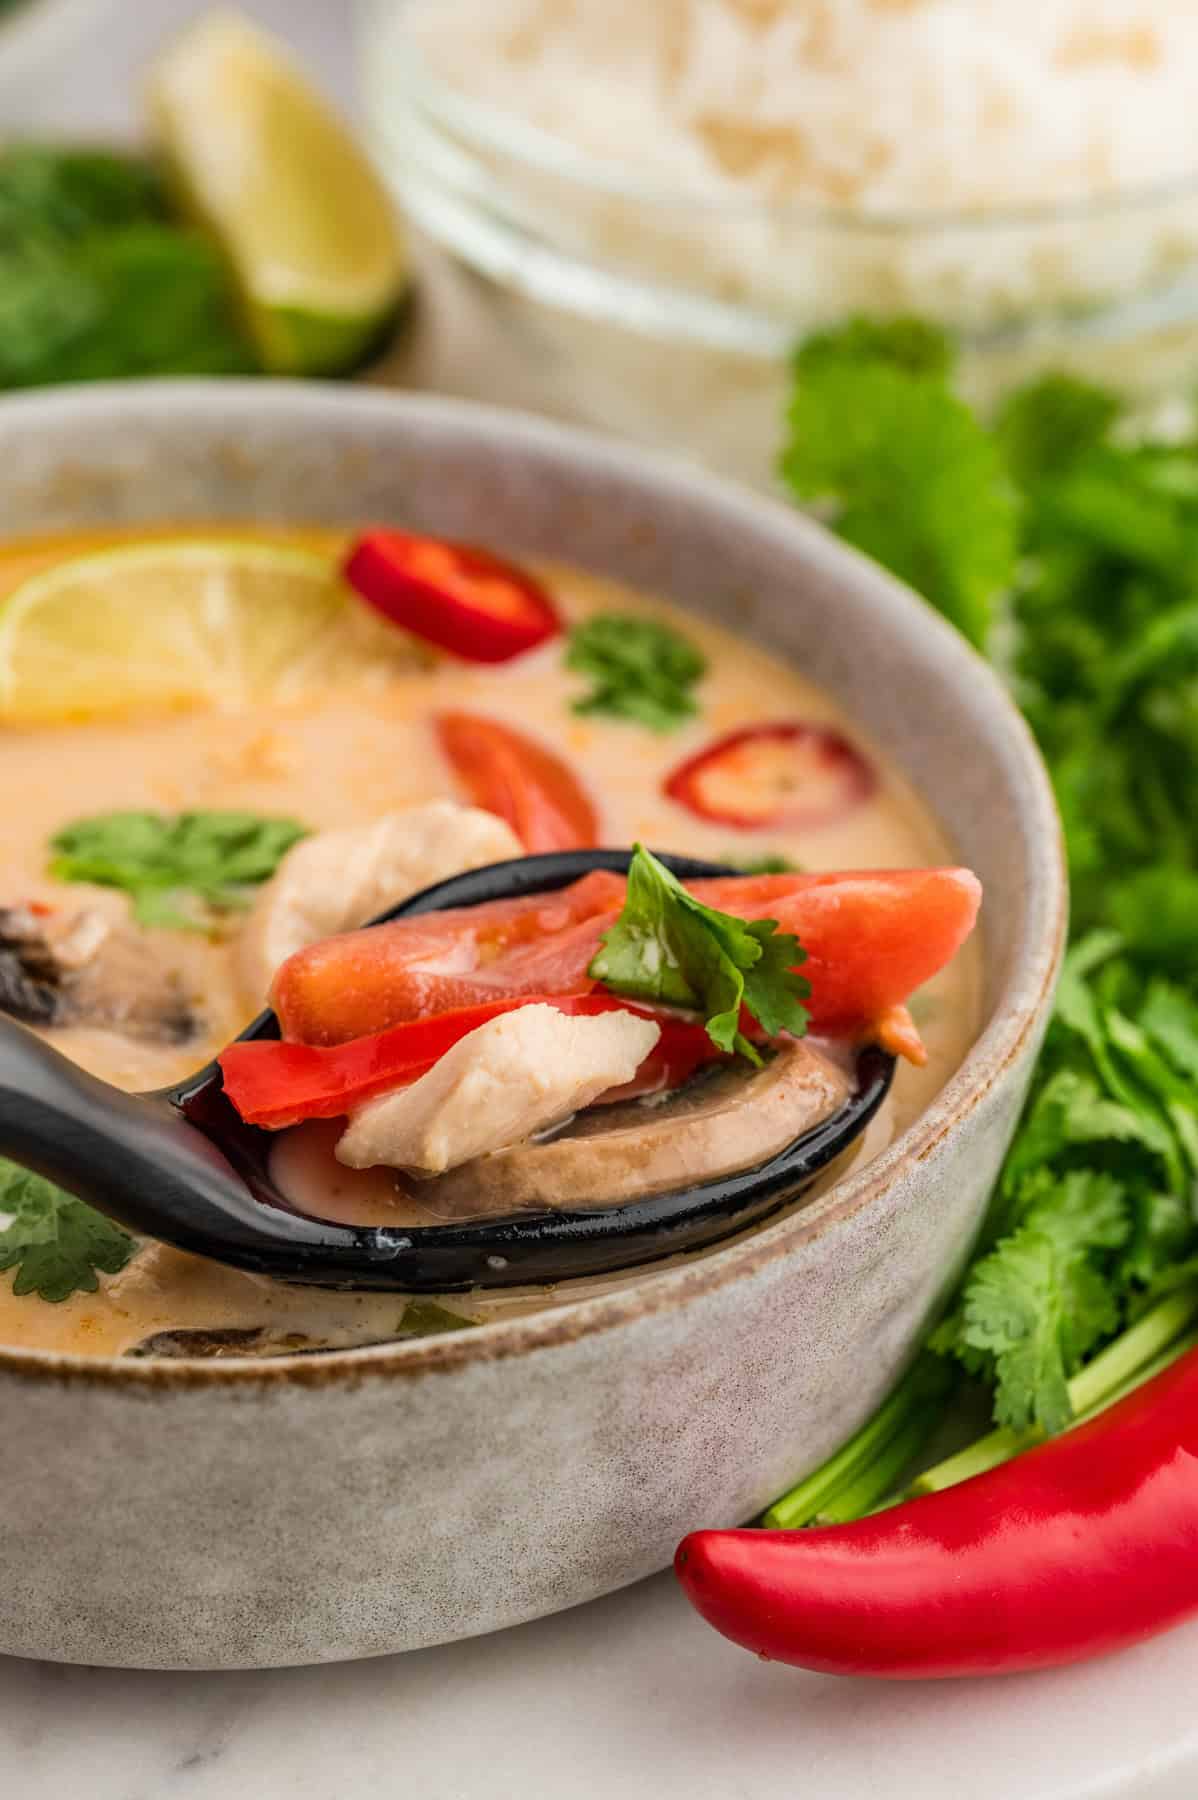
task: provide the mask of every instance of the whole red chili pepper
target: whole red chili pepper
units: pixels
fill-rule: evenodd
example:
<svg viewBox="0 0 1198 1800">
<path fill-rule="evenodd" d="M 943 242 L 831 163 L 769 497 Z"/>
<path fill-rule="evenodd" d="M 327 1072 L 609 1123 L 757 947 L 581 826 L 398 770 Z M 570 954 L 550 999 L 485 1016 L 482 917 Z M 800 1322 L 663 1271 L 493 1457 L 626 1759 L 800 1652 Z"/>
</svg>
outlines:
<svg viewBox="0 0 1198 1800">
<path fill-rule="evenodd" d="M 1094 1420 L 969 1481 L 846 1525 L 799 1531 L 699 1531 L 684 1539 L 676 1553 L 675 1570 L 696 1610 L 725 1636 L 766 1658 L 825 1672 L 902 1679 L 1007 1673 L 1067 1664 L 1121 1649 L 1172 1627 L 1198 1609 L 1198 1351 L 1193 1351 Z"/>
</svg>

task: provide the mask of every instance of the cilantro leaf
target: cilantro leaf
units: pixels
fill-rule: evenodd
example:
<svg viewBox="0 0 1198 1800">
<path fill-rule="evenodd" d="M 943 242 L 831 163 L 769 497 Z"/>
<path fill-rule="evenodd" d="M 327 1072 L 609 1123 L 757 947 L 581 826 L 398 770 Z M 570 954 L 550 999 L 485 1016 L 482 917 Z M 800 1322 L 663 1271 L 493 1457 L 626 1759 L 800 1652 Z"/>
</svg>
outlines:
<svg viewBox="0 0 1198 1800">
<path fill-rule="evenodd" d="M 995 428 L 997 437 L 1013 472 L 1023 484 L 1058 474 L 1085 453 L 1105 443 L 1122 410 L 1121 401 L 1109 391 L 1066 375 L 1050 373 L 1026 385 L 1007 398 L 999 413 Z"/>
<path fill-rule="evenodd" d="M 1062 1336 L 1066 1276 L 1051 1241 L 1034 1232 L 1025 1232 L 1007 1241 L 974 1269 L 966 1288 L 962 1309 L 962 1336 L 965 1343 L 993 1359 L 996 1422 L 1024 1431 L 1036 1419 L 1048 1432 L 1060 1431 L 1069 1420 L 1070 1410 Z"/>
<path fill-rule="evenodd" d="M 0 1270 L 17 1269 L 12 1291 L 17 1295 L 37 1294 L 47 1302 L 60 1302 L 76 1292 L 95 1292 L 98 1286 L 97 1272 L 116 1274 L 129 1262 L 137 1247 L 134 1237 L 52 1183 L 8 1161 L 0 1160 L 0 1213 L 8 1222 L 0 1222 Z"/>
<path fill-rule="evenodd" d="M 1120 1317 L 1115 1291 L 1098 1258 L 1125 1246 L 1132 1228 L 1123 1187 L 1109 1176 L 1078 1168 L 1056 1181 L 1044 1171 L 1030 1178 L 1022 1198 L 1019 1227 L 976 1264 L 965 1283 L 957 1327 L 960 1344 L 992 1361 L 996 1420 L 1019 1431 L 1035 1424 L 1050 1433 L 1062 1429 L 1071 1416 L 1066 1384 L 1087 1352 L 1116 1328 Z"/>
<path fill-rule="evenodd" d="M 1150 985 L 1140 1017 L 1141 1027 L 1171 1061 L 1176 1069 L 1192 1083 L 1198 1084 L 1198 1004 L 1178 988 L 1158 980 Z"/>
<path fill-rule="evenodd" d="M 866 362 L 881 362 L 914 375 L 945 381 L 952 375 L 956 361 L 955 345 L 945 330 L 915 315 L 900 315 L 885 319 L 860 314 L 839 326 L 811 334 L 803 342 L 795 358 L 796 371 L 805 377 L 837 364 L 851 368 Z"/>
<path fill-rule="evenodd" d="M 1150 967 L 1160 967 L 1182 975 L 1198 974 L 1198 872 L 1166 866 L 1156 869 L 1145 869 L 1111 884 L 1106 908 L 1132 953 Z"/>
<path fill-rule="evenodd" d="M 709 1037 L 718 1048 L 760 1065 L 761 1055 L 739 1028 L 742 1005 L 770 1037 L 784 1031 L 799 1037 L 805 1033 L 808 1015 L 800 1001 L 810 993 L 809 984 L 794 971 L 806 958 L 795 936 L 778 932 L 776 920 L 746 922 L 706 906 L 694 898 L 659 860 L 637 843 L 629 870 L 626 902 L 619 919 L 604 935 L 588 973 L 619 994 L 699 1011 L 704 1018 Z"/>
<path fill-rule="evenodd" d="M 229 811 L 187 812 L 175 816 L 128 810 L 79 819 L 60 830 L 50 842 L 55 854 L 49 872 L 63 882 L 89 882 L 122 889 L 130 895 L 135 915 L 141 924 L 210 932 L 218 915 L 247 906 L 254 887 L 272 876 L 285 853 L 307 833 L 297 821 Z"/>
<path fill-rule="evenodd" d="M 1003 1173 L 1008 1190 L 1024 1175 L 1078 1147 L 1143 1142 L 1143 1123 L 1136 1111 L 1106 1096 L 1093 1078 L 1067 1068 L 1055 1072 L 1042 1088 L 1026 1116 Z"/>
<path fill-rule="evenodd" d="M 164 187 L 156 168 L 143 158 L 100 150 L 67 148 L 15 143 L 0 153 L 0 255 L 66 248 L 95 233 L 166 219 L 168 209 Z"/>
<path fill-rule="evenodd" d="M 1016 551 L 1014 496 L 998 446 L 948 385 L 944 360 L 930 353 L 930 338 L 913 352 L 909 342 L 879 341 L 877 328 L 855 320 L 839 334 L 821 334 L 799 350 L 782 473 L 800 500 L 821 504 L 842 537 L 876 559 L 920 591 L 978 645 L 987 641 L 997 599 L 1014 578 Z"/>
<path fill-rule="evenodd" d="M 707 670 L 704 655 L 671 626 L 633 614 L 595 614 L 571 631 L 565 667 L 593 678 L 592 691 L 574 703 L 573 710 L 582 715 L 604 714 L 637 721 L 660 733 L 673 730 L 698 711 L 692 690 Z"/>
</svg>

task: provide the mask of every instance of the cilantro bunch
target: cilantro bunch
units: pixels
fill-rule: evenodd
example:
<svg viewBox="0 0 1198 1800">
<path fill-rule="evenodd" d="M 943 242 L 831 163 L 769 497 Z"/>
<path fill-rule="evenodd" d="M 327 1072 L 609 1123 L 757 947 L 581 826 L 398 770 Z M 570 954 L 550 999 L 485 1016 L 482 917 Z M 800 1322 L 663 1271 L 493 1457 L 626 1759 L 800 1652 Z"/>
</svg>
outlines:
<svg viewBox="0 0 1198 1800">
<path fill-rule="evenodd" d="M 148 159 L 99 150 L 15 144 L 0 152 L 0 389 L 66 381 L 166 373 L 217 374 L 252 372 L 257 365 L 239 320 L 231 280 L 214 246 L 172 217 L 164 184 Z"/>
<path fill-rule="evenodd" d="M 906 579 L 978 645 L 999 659 L 1045 755 L 1063 818 L 1073 892 L 1073 939 L 1054 1020 L 978 1251 L 927 1349 L 990 1391 L 996 1421 L 1010 1433 L 1055 1433 L 1073 1416 L 1069 1385 L 1103 1348 L 1198 1271 L 1194 1197 L 1198 1183 L 1198 769 L 1198 436 L 1158 442 L 1134 432 L 1116 395 L 1057 374 L 1016 391 L 992 421 L 982 421 L 952 389 L 953 348 L 937 329 L 914 319 L 883 324 L 861 321 L 811 339 L 798 353 L 782 471 L 798 498 L 816 508 L 848 539 Z M 921 1408 L 929 1429 L 941 1400 L 927 1401 L 927 1355 L 888 1413 L 907 1427 Z M 875 1504 L 885 1491 L 867 1479 L 839 1503 L 838 1517 Z M 773 1513 L 801 1523 L 806 1497 L 798 1489 Z"/>
<path fill-rule="evenodd" d="M 1088 1355 L 1190 1270 L 1182 1264 L 1194 1248 L 1193 1196 L 1198 1175 L 1198 1002 L 1180 987 L 1142 976 L 1114 933 L 1095 932 L 1077 941 L 1067 957 L 1056 1009 L 1024 1119 L 1005 1165 L 979 1253 L 963 1280 L 954 1306 L 928 1340 L 933 1351 L 953 1357 L 993 1388 L 995 1420 L 1015 1430 L 1061 1430 L 1073 1416 L 1066 1386 Z"/>
</svg>

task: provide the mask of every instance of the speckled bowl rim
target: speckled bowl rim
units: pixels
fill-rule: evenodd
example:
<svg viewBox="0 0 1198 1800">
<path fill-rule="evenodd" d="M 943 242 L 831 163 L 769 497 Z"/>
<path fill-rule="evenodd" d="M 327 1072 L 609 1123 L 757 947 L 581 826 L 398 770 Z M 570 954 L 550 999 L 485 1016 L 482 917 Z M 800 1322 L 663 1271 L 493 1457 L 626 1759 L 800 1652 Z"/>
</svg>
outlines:
<svg viewBox="0 0 1198 1800">
<path fill-rule="evenodd" d="M 804 1207 L 690 1263 L 643 1274 L 630 1288 L 556 1305 L 542 1312 L 484 1324 L 465 1333 L 269 1359 L 127 1359 L 0 1346 L 0 1374 L 63 1383 L 158 1389 L 357 1386 L 365 1377 L 411 1378 L 559 1347 L 686 1304 L 702 1294 L 748 1277 L 879 1200 L 903 1166 L 931 1158 L 942 1141 L 973 1112 L 1020 1054 L 1050 1006 L 1068 927 L 1068 892 L 1062 833 L 1048 776 L 1028 727 L 994 670 L 917 595 L 801 513 L 670 457 L 536 417 L 460 400 L 323 383 L 230 381 L 198 379 L 66 387 L 2 400 L 5 421 L 28 417 L 31 430 L 91 415 L 112 419 L 114 432 L 128 428 L 128 408 L 181 422 L 184 414 L 216 426 L 247 406 L 262 420 L 311 424 L 313 410 L 332 410 L 369 423 L 383 418 L 509 444 L 574 464 L 584 479 L 608 474 L 738 518 L 748 532 L 763 524 L 792 535 L 796 557 L 833 568 L 873 590 L 877 607 L 930 641 L 943 664 L 931 678 L 968 683 L 977 704 L 998 717 L 1017 759 L 1011 774 L 1022 790 L 1020 811 L 1032 855 L 1009 979 L 993 1000 L 990 1021 L 931 1105 L 876 1158 Z"/>
</svg>

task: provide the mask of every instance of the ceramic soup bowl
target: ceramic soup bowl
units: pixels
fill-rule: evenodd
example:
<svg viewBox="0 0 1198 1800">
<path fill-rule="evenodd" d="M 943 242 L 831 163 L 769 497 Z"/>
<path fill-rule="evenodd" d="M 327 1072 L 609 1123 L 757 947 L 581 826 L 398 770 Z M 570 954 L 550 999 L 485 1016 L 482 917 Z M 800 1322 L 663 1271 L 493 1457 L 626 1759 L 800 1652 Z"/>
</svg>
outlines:
<svg viewBox="0 0 1198 1800">
<path fill-rule="evenodd" d="M 963 642 L 914 596 L 798 514 L 668 463 L 544 423 L 441 401 L 309 386 L 196 382 L 66 390 L 0 405 L 4 533 L 167 519 L 303 519 L 341 525 L 388 517 L 421 529 L 559 557 L 676 598 L 787 654 L 859 719 L 924 796 L 985 888 L 983 1024 L 972 1051 L 924 1116 L 875 1160 L 789 1215 L 700 1259 L 646 1273 L 620 1290 L 440 1338 L 270 1361 L 87 1360 L 0 1347 L 0 1652 L 96 1664 L 204 1668 L 282 1665 L 367 1656 L 488 1632 L 584 1601 L 664 1567 L 687 1529 L 743 1522 L 852 1432 L 887 1391 L 968 1252 L 1020 1108 L 1049 1009 L 1067 909 L 1058 828 L 1047 780 L 1027 731 L 997 680 Z"/>
</svg>

